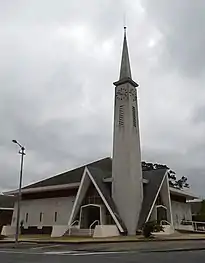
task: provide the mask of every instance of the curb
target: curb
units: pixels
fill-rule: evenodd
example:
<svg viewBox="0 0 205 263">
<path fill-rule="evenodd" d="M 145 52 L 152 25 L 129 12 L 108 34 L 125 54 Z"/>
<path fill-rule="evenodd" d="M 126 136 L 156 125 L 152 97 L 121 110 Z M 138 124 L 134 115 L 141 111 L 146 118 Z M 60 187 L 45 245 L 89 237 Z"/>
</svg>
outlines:
<svg viewBox="0 0 205 263">
<path fill-rule="evenodd" d="M 205 247 L 201 248 L 186 248 L 172 249 L 156 250 L 150 250 L 144 251 L 146 250 L 142 251 L 144 250 L 138 251 L 141 253 L 162 253 L 177 252 L 183 252 L 187 251 L 185 252 L 192 251 L 204 251 L 205 249 Z"/>
<path fill-rule="evenodd" d="M 151 239 L 133 240 L 84 240 L 75 241 L 53 240 L 21 240 L 18 242 L 23 243 L 28 243 L 47 244 L 70 244 L 92 244 L 119 243 L 134 243 L 153 242 L 173 242 L 180 241 L 178 242 L 185 241 L 205 241 L 205 238 L 197 238 L 188 239 L 179 238 L 181 239 L 174 238 L 176 239 Z M 0 240 L 0 244 L 3 243 L 16 243 L 12 240 Z M 197 249 L 199 249 L 198 247 Z"/>
</svg>

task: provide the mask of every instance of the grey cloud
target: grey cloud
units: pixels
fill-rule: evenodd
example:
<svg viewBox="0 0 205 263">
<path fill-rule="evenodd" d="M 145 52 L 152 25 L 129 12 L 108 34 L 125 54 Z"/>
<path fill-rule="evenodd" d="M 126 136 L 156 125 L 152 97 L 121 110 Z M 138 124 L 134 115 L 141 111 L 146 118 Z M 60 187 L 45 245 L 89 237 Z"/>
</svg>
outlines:
<svg viewBox="0 0 205 263">
<path fill-rule="evenodd" d="M 202 124 L 205 122 L 205 106 L 201 106 L 199 105 L 195 110 L 195 111 L 192 117 L 193 123 L 193 124 L 197 125 Z"/>
<path fill-rule="evenodd" d="M 178 14 L 175 10 L 179 1 L 141 1 L 145 11 L 140 7 L 140 1 L 116 1 L 104 1 L 34 0 L 28 1 L 20 0 L 0 1 L 0 122 L 1 126 L 0 137 L 0 165 L 2 172 L 0 176 L 0 186 L 1 190 L 16 188 L 19 174 L 19 159 L 18 150 L 10 140 L 16 139 L 26 146 L 24 180 L 25 184 L 47 177 L 96 159 L 111 155 L 112 149 L 113 94 L 114 90 L 112 83 L 118 78 L 122 36 L 122 27 L 123 13 L 127 10 L 128 38 L 134 79 L 141 84 L 138 90 L 143 159 L 165 163 L 181 175 L 190 175 L 189 181 L 193 183 L 196 190 L 203 195 L 203 162 L 204 154 L 202 142 L 205 130 L 199 123 L 193 124 L 193 116 L 202 115 L 197 108 L 202 107 L 205 100 L 202 87 L 204 82 L 203 69 L 204 57 L 200 56 L 199 45 L 204 44 L 202 35 L 196 29 L 199 21 L 193 17 L 191 27 L 187 20 L 193 6 L 191 1 L 187 1 L 186 8 Z M 155 35 L 160 30 L 161 40 L 153 47 L 149 47 L 149 42 Z M 199 5 L 195 9 L 196 16 L 203 22 Z M 197 86 L 198 94 L 192 88 Z M 199 182 L 196 186 L 195 176 Z M 196 167 L 196 175 L 192 172 Z M 202 2 L 198 1 L 202 8 Z"/>
<path fill-rule="evenodd" d="M 81 52 L 64 35 L 60 38 L 56 35 L 57 26 L 67 26 L 68 19 L 63 24 L 59 17 L 54 17 L 50 14 L 46 22 L 41 19 L 42 27 L 37 27 L 38 23 L 32 25 L 31 17 L 26 13 L 28 6 L 22 1 L 18 1 L 19 10 L 13 9 L 7 5 L 9 12 L 16 12 L 15 16 L 11 15 L 0 29 L 2 40 L 0 48 L 3 59 L 0 65 L 0 96 L 0 110 L 1 134 L 0 138 L 1 154 L 1 166 L 4 172 L 1 176 L 1 188 L 15 188 L 18 181 L 19 160 L 15 146 L 10 142 L 13 138 L 17 139 L 26 146 L 25 172 L 24 183 L 28 183 L 60 172 L 75 166 L 110 154 L 111 132 L 106 128 L 111 118 L 105 119 L 103 114 L 107 113 L 107 109 L 103 110 L 102 100 L 106 98 L 98 93 L 102 90 L 112 90 L 112 85 L 107 86 L 101 71 L 102 64 L 96 64 L 96 59 L 93 55 L 93 50 Z M 49 0 L 49 4 L 54 4 L 53 12 L 64 12 L 62 7 L 56 9 L 57 2 Z M 66 1 L 63 3 L 69 7 L 73 3 Z M 40 11 L 48 15 L 39 2 L 41 7 Z M 94 75 L 93 68 L 98 69 Z M 73 25 L 76 19 L 72 16 Z M 31 8 L 35 17 L 35 9 Z M 95 96 L 99 98 L 96 104 Z M 60 25 L 55 25 L 57 20 Z M 36 5 L 37 1 L 32 2 Z M 109 67 L 105 71 L 109 71 Z"/>
<path fill-rule="evenodd" d="M 128 3 L 122 0 L 118 0 L 116 9 L 115 1 L 104 0 L 104 1 L 97 0 L 77 1 L 72 1 L 62 0 L 58 1 L 54 0 L 46 0 L 42 1 L 38 0 L 32 0 L 28 2 L 24 0 L 10 1 L 9 4 L 2 0 L 1 1 L 0 21 L 4 25 L 8 25 L 15 28 L 19 26 L 23 28 L 37 27 L 48 27 L 48 30 L 52 30 L 53 27 L 61 25 L 76 25 L 80 24 L 87 25 L 93 30 L 97 40 L 102 40 L 105 36 L 111 36 L 113 29 L 118 28 L 118 19 L 122 20 L 122 17 Z M 13 22 L 15 19 L 15 25 Z"/>
<path fill-rule="evenodd" d="M 182 73 L 190 77 L 197 77 L 204 72 L 205 62 L 204 50 L 205 42 L 205 30 L 204 26 L 205 22 L 204 12 L 205 8 L 205 2 L 202 0 L 195 1 L 189 0 L 183 1 L 171 0 L 167 1 L 159 0 L 144 0 L 142 3 L 147 11 L 148 19 L 155 23 L 155 24 L 162 35 L 161 46 L 161 59 L 165 67 L 175 70 L 177 69 L 182 71 Z"/>
<path fill-rule="evenodd" d="M 185 1 L 153 1 L 145 0 L 141 2 L 145 10 L 146 18 L 152 26 L 157 34 L 153 34 L 152 38 L 154 43 L 150 53 L 149 69 L 144 77 L 141 73 L 140 99 L 141 97 L 140 108 L 141 131 L 143 159 L 165 163 L 178 173 L 178 176 L 184 175 L 189 177 L 189 181 L 197 193 L 204 195 L 204 190 L 201 188 L 204 183 L 204 138 L 205 130 L 203 113 L 205 97 L 204 86 L 204 68 L 205 62 L 203 53 L 204 39 L 204 18 L 203 13 L 204 7 L 204 1 Z"/>
</svg>

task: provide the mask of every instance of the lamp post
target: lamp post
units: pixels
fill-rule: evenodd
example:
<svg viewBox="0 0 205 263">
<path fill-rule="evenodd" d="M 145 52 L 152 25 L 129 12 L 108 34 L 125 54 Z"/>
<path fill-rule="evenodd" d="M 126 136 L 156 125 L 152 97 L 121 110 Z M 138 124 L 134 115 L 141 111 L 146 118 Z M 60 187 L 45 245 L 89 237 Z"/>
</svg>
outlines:
<svg viewBox="0 0 205 263">
<path fill-rule="evenodd" d="M 22 182 L 23 170 L 23 160 L 25 153 L 25 147 L 22 146 L 18 141 L 14 140 L 11 141 L 16 144 L 20 147 L 19 153 L 21 156 L 20 173 L 19 184 L 18 193 L 17 206 L 17 210 L 16 225 L 15 242 L 16 246 L 18 244 L 19 236 L 20 215 L 20 211 L 21 195 Z"/>
</svg>

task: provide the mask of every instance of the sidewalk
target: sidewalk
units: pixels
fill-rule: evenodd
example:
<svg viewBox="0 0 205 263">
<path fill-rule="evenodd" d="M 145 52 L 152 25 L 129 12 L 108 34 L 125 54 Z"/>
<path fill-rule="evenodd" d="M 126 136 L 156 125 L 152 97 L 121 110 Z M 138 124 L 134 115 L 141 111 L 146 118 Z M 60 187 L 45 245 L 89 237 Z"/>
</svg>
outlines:
<svg viewBox="0 0 205 263">
<path fill-rule="evenodd" d="M 27 254 L 30 253 L 35 253 L 39 254 L 48 253 L 59 254 L 71 252 L 95 253 L 108 253 L 112 252 L 117 253 L 117 252 L 130 253 L 149 253 L 158 252 L 162 253 L 169 252 L 190 251 L 205 250 L 205 240 L 188 240 L 178 241 L 166 242 L 157 240 L 159 242 L 152 242 L 154 241 L 146 242 L 139 242 L 141 241 L 133 242 L 121 242 L 87 243 L 63 243 L 59 244 L 53 243 L 48 243 L 41 244 L 43 243 L 27 242 L 21 242 L 16 246 L 13 242 L 7 243 L 0 243 L 0 251 L 7 251 L 23 253 Z"/>
<path fill-rule="evenodd" d="M 30 243 L 34 243 L 49 244 L 47 243 L 56 244 L 77 244 L 110 243 L 119 243 L 124 242 L 122 243 L 139 242 L 151 242 L 172 241 L 192 241 L 196 240 L 201 241 L 205 240 L 205 234 L 188 234 L 174 233 L 176 234 L 166 236 L 162 236 L 148 239 L 143 237 L 144 236 L 123 236 L 107 238 L 103 238 L 81 237 L 69 237 L 51 238 L 50 236 L 46 235 L 30 235 L 20 236 L 19 241 L 22 242 Z M 14 242 L 14 238 L 6 238 L 2 240 L 0 240 L 0 243 L 12 243 Z"/>
</svg>

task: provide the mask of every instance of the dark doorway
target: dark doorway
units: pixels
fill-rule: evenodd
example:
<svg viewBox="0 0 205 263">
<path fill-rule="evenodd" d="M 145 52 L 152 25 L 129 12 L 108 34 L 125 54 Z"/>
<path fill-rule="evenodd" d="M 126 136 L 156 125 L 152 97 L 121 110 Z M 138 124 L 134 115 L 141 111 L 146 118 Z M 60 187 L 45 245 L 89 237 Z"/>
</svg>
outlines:
<svg viewBox="0 0 205 263">
<path fill-rule="evenodd" d="M 100 206 L 90 205 L 80 208 L 82 209 L 81 211 L 80 228 L 89 229 L 92 223 L 97 220 L 100 222 Z M 97 222 L 92 226 L 93 229 L 97 223 Z"/>
<path fill-rule="evenodd" d="M 165 207 L 161 206 L 160 206 L 158 207 L 157 208 L 157 220 L 159 224 L 162 220 L 166 220 L 167 222 L 167 209 Z"/>
</svg>

